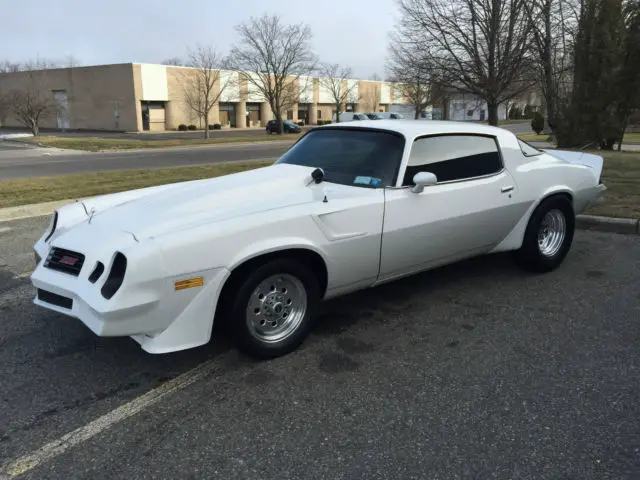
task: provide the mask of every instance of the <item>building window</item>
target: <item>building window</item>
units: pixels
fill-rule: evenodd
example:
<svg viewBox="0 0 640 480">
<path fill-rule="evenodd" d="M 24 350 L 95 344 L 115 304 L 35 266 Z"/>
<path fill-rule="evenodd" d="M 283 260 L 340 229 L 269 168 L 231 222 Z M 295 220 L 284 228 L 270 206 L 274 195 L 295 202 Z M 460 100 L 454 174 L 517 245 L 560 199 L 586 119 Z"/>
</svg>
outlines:
<svg viewBox="0 0 640 480">
<path fill-rule="evenodd" d="M 467 112 L 467 116 L 473 116 L 474 112 L 474 110 L 468 110 Z"/>
<path fill-rule="evenodd" d="M 318 119 L 322 119 L 322 110 L 317 110 L 317 117 Z"/>
</svg>

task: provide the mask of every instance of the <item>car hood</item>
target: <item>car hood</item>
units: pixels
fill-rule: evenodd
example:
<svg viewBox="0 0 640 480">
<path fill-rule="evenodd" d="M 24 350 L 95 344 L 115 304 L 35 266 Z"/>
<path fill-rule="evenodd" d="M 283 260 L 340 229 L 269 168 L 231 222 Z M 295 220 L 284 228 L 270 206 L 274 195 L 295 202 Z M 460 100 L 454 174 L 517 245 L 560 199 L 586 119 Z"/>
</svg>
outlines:
<svg viewBox="0 0 640 480">
<path fill-rule="evenodd" d="M 313 191 L 307 187 L 313 168 L 286 164 L 279 164 L 209 179 L 183 182 L 99 197 L 82 201 L 89 218 L 88 223 L 102 230 L 118 230 L 131 233 L 139 240 L 152 237 L 194 225 L 251 214 L 313 201 Z"/>
</svg>

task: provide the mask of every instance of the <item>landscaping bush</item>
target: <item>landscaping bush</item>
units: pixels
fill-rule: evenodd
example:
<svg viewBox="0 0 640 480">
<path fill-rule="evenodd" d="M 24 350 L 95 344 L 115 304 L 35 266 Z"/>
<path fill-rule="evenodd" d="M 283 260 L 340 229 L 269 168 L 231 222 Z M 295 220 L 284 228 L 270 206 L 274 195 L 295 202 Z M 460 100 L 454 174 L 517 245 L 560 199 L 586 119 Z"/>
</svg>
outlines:
<svg viewBox="0 0 640 480">
<path fill-rule="evenodd" d="M 197 129 L 196 125 L 192 124 L 191 123 L 188 127 L 188 130 L 197 130 Z"/>
<path fill-rule="evenodd" d="M 544 116 L 539 112 L 535 112 L 535 113 L 531 122 L 531 126 L 532 130 L 536 132 L 536 134 L 540 135 L 544 128 Z"/>
<path fill-rule="evenodd" d="M 178 130 L 181 131 L 187 131 L 188 128 L 186 124 L 181 124 L 178 126 Z"/>
<path fill-rule="evenodd" d="M 527 104 L 524 109 L 524 118 L 527 119 L 532 119 L 533 117 L 533 110 L 531 106 Z"/>
<path fill-rule="evenodd" d="M 219 130 L 221 129 L 221 125 L 218 123 L 217 123 L 213 125 L 213 129 L 215 130 Z"/>
<path fill-rule="evenodd" d="M 303 127 L 305 124 L 305 122 L 303 121 L 299 121 L 297 122 L 298 126 Z"/>
</svg>

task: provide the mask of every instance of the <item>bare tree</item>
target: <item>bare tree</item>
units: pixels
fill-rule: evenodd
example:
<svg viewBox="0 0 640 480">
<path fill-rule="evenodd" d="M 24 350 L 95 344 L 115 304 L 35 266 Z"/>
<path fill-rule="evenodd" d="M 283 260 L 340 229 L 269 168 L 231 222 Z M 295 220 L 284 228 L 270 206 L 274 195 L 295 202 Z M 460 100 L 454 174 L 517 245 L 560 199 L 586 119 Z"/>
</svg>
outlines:
<svg viewBox="0 0 640 480">
<path fill-rule="evenodd" d="M 402 14 L 401 26 L 420 49 L 430 54 L 438 73 L 452 78 L 451 86 L 461 92 L 477 95 L 487 103 L 489 124 L 496 126 L 498 122 L 498 106 L 531 87 L 523 79 L 529 47 L 530 19 L 525 13 L 524 4 L 527 0 L 397 0 Z"/>
<path fill-rule="evenodd" d="M 523 2 L 523 6 L 530 21 L 532 34 L 532 51 L 537 83 L 542 93 L 544 100 L 548 125 L 552 131 L 556 128 L 558 113 L 562 103 L 568 98 L 567 85 L 570 81 L 572 66 L 571 41 L 575 36 L 578 23 L 579 7 L 577 0 L 531 0 Z"/>
<path fill-rule="evenodd" d="M 617 115 L 621 126 L 618 141 L 618 152 L 622 149 L 624 135 L 632 114 L 640 110 L 640 93 L 637 88 L 640 83 L 640 0 L 627 0 L 623 5 L 624 21 L 625 25 L 624 52 L 618 82 L 618 89 Z"/>
<path fill-rule="evenodd" d="M 389 56 L 387 63 L 387 67 L 392 81 L 396 83 L 396 89 L 401 89 L 402 96 L 408 100 L 414 107 L 414 118 L 418 119 L 422 111 L 433 102 L 432 94 L 437 90 L 431 87 L 436 81 L 433 62 L 428 53 L 420 49 L 413 41 L 404 37 L 402 30 L 397 30 L 390 35 Z"/>
<path fill-rule="evenodd" d="M 65 67 L 70 68 L 81 66 L 81 62 L 72 54 L 68 54 L 64 59 L 62 63 Z"/>
<path fill-rule="evenodd" d="M 34 136 L 39 135 L 41 121 L 55 114 L 58 110 L 58 106 L 54 99 L 51 91 L 47 88 L 46 73 L 43 68 L 33 68 L 39 65 L 29 63 L 30 67 L 24 74 L 24 79 L 20 88 L 12 91 L 10 95 L 10 99 L 11 107 L 18 121 L 31 130 Z"/>
<path fill-rule="evenodd" d="M 8 60 L 5 60 L 0 62 L 0 73 L 12 73 L 21 71 L 23 68 L 22 64 L 18 62 L 12 62 Z"/>
<path fill-rule="evenodd" d="M 184 64 L 182 60 L 178 57 L 171 57 L 166 59 L 161 62 L 163 65 L 174 66 L 183 66 Z"/>
<path fill-rule="evenodd" d="M 319 84 L 328 91 L 335 105 L 336 111 L 336 122 L 339 123 L 340 119 L 340 114 L 345 109 L 347 104 L 354 103 L 353 99 L 358 82 L 349 82 L 352 74 L 350 67 L 342 67 L 338 64 L 325 63 L 320 66 L 320 75 Z"/>
<path fill-rule="evenodd" d="M 209 116 L 212 109 L 218 102 L 225 90 L 231 87 L 232 79 L 222 79 L 221 70 L 227 62 L 216 51 L 213 47 L 198 45 L 196 49 L 189 51 L 189 66 L 194 69 L 193 76 L 186 72 L 184 76 L 188 76 L 184 86 L 184 99 L 185 103 L 191 111 L 204 121 L 204 137 L 209 139 Z"/>
<path fill-rule="evenodd" d="M 300 77 L 310 75 L 316 68 L 317 58 L 311 49 L 310 42 L 312 35 L 310 28 L 304 24 L 284 25 L 278 16 L 263 15 L 259 18 L 251 17 L 249 21 L 235 27 L 240 37 L 239 42 L 232 48 L 233 68 L 246 73 L 247 82 L 259 92 L 270 105 L 276 119 L 279 133 L 283 132 L 283 113 L 295 103 L 300 90 L 299 83 Z"/>
</svg>

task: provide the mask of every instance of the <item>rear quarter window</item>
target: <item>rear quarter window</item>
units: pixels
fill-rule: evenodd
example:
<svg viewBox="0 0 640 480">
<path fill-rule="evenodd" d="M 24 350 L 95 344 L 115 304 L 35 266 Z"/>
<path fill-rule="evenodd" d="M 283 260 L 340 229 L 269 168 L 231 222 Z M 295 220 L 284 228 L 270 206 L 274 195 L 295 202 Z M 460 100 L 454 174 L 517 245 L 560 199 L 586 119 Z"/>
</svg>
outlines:
<svg viewBox="0 0 640 480">
<path fill-rule="evenodd" d="M 545 152 L 540 150 L 526 142 L 518 138 L 518 142 L 520 146 L 520 148 L 523 154 L 527 157 L 536 156 L 541 154 Z"/>
</svg>

